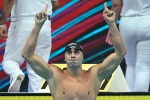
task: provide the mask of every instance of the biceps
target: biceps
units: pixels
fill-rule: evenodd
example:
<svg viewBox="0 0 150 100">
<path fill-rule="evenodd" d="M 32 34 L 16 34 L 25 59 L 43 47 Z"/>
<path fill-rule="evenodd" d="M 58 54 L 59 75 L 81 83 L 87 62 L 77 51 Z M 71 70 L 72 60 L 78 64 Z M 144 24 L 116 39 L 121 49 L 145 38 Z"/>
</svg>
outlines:
<svg viewBox="0 0 150 100">
<path fill-rule="evenodd" d="M 49 73 L 50 75 L 50 70 L 47 63 L 43 60 L 37 56 L 35 54 L 32 58 L 26 59 L 26 60 L 30 66 L 35 72 L 35 73 L 44 78 L 48 77 Z"/>
<path fill-rule="evenodd" d="M 120 64 L 121 60 L 122 61 L 123 56 L 120 56 L 116 54 L 118 53 L 114 53 L 110 55 L 102 62 L 102 66 L 104 69 L 107 68 L 112 67 L 117 65 Z"/>
<path fill-rule="evenodd" d="M 118 66 L 118 64 L 119 66 L 121 62 L 123 57 L 119 56 L 114 53 L 109 56 L 102 62 L 101 67 L 99 70 L 101 71 L 99 71 L 100 73 L 101 75 L 102 73 L 102 77 L 103 75 L 105 79 L 106 78 L 112 75 L 112 74 L 116 69 Z"/>
</svg>

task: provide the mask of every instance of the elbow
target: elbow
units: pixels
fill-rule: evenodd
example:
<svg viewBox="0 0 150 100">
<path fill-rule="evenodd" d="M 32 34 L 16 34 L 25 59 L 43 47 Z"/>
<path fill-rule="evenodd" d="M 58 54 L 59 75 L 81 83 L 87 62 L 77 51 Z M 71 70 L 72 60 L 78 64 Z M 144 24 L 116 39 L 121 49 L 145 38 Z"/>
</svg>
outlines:
<svg viewBox="0 0 150 100">
<path fill-rule="evenodd" d="M 126 54 L 128 52 L 126 50 L 123 50 L 123 51 L 120 55 L 123 59 Z"/>
<path fill-rule="evenodd" d="M 116 51 L 117 55 L 121 58 L 125 58 L 123 57 L 125 56 L 127 52 L 125 48 L 124 50 L 117 52 Z"/>
<path fill-rule="evenodd" d="M 22 57 L 27 60 L 28 59 L 29 59 L 34 55 L 33 51 L 32 53 L 30 49 L 24 49 L 28 47 L 25 47 L 22 52 Z"/>
<path fill-rule="evenodd" d="M 125 45 L 122 45 L 122 51 L 121 49 L 120 53 L 123 58 L 126 54 L 127 52 Z"/>
<path fill-rule="evenodd" d="M 26 54 L 22 53 L 22 57 L 25 59 L 27 59 L 28 58 Z"/>
<path fill-rule="evenodd" d="M 22 55 L 23 58 L 26 58 L 27 56 L 25 52 L 25 50 L 23 50 Z"/>
<path fill-rule="evenodd" d="M 124 56 L 125 56 L 127 52 L 125 48 Z"/>
<path fill-rule="evenodd" d="M 124 56 L 125 56 L 127 52 L 126 51 L 122 53 L 124 54 L 122 54 L 124 58 Z"/>
<path fill-rule="evenodd" d="M 26 60 L 31 58 L 31 55 L 29 55 L 23 52 L 22 55 L 22 57 Z"/>
<path fill-rule="evenodd" d="M 126 47 L 124 47 L 123 54 L 125 56 L 127 52 Z"/>
</svg>

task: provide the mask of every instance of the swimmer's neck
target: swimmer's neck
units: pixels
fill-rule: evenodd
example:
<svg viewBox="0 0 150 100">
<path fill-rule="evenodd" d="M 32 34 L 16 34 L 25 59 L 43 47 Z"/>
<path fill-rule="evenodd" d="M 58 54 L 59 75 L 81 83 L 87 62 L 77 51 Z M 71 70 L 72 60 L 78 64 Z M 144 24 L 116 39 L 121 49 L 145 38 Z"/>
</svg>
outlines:
<svg viewBox="0 0 150 100">
<path fill-rule="evenodd" d="M 77 77 L 81 75 L 83 72 L 82 67 L 81 66 L 76 68 L 68 67 L 67 68 L 66 73 L 73 77 Z"/>
</svg>

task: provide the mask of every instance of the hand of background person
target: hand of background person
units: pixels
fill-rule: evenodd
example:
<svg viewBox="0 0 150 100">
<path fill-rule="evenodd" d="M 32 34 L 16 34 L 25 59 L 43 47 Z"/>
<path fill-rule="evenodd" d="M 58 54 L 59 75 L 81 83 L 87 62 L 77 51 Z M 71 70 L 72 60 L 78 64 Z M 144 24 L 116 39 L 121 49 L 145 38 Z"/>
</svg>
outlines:
<svg viewBox="0 0 150 100">
<path fill-rule="evenodd" d="M 6 25 L 2 26 L 0 26 L 0 39 L 6 40 L 8 36 L 7 29 Z"/>
<path fill-rule="evenodd" d="M 108 31 L 105 42 L 109 44 L 109 45 L 113 45 L 112 39 L 111 36 L 110 31 Z"/>
<path fill-rule="evenodd" d="M 46 5 L 44 10 L 39 13 L 37 13 L 35 19 L 35 23 L 38 24 L 43 25 L 45 21 L 46 21 L 48 17 L 47 18 L 47 13 L 48 5 Z"/>
</svg>

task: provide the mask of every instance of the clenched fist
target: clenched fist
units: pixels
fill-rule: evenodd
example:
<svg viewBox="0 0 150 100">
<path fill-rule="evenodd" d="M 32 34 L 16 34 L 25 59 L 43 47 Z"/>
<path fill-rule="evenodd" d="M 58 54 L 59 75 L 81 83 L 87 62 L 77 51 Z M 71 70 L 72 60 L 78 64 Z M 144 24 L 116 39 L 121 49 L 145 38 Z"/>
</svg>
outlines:
<svg viewBox="0 0 150 100">
<path fill-rule="evenodd" d="M 35 21 L 36 25 L 37 24 L 43 25 L 44 23 L 47 19 L 48 18 L 47 13 L 48 5 L 46 5 L 45 9 L 41 12 L 36 14 Z"/>
</svg>

